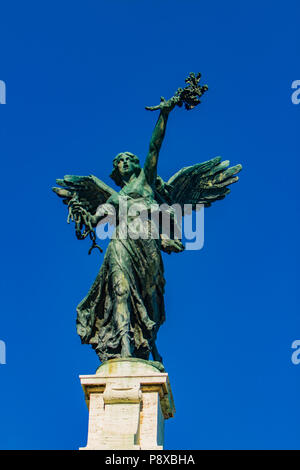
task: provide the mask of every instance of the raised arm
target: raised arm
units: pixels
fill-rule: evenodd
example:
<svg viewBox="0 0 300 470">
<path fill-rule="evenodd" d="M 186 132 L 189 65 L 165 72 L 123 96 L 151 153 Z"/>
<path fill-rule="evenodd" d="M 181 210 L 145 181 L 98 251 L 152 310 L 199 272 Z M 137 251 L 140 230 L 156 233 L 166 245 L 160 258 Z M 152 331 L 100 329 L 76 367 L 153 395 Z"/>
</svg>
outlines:
<svg viewBox="0 0 300 470">
<path fill-rule="evenodd" d="M 160 110 L 160 114 L 152 135 L 150 146 L 144 167 L 144 171 L 149 184 L 153 185 L 156 179 L 157 166 L 159 153 L 165 133 L 168 116 L 171 110 L 177 105 L 180 107 L 184 104 L 185 108 L 188 110 L 192 109 L 200 103 L 200 98 L 203 94 L 208 89 L 207 85 L 200 86 L 199 81 L 200 83 L 201 73 L 196 74 L 192 73 L 185 80 L 186 84 L 185 88 L 178 88 L 178 89 L 172 98 L 167 101 L 162 97 L 159 106 L 147 107 L 145 108 L 151 111 Z"/>
<path fill-rule="evenodd" d="M 147 107 L 146 109 L 153 111 L 156 110 L 160 110 L 160 113 L 152 135 L 150 143 L 149 150 L 145 163 L 144 168 L 145 175 L 147 180 L 150 185 L 154 184 L 156 179 L 157 173 L 157 168 L 159 152 L 165 135 L 166 126 L 168 118 L 170 112 L 175 106 L 177 102 L 174 97 L 167 101 L 162 97 L 160 105 L 153 107 Z"/>
</svg>

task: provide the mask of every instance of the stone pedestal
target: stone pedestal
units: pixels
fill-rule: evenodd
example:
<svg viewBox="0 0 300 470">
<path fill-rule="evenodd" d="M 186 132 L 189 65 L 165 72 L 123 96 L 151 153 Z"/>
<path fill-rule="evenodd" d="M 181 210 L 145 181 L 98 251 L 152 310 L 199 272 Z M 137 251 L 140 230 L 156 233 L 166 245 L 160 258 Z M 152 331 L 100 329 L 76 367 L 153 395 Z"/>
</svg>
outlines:
<svg viewBox="0 0 300 470">
<path fill-rule="evenodd" d="M 159 363 L 132 358 L 109 360 L 99 367 L 95 375 L 81 375 L 80 379 L 85 395 L 86 402 L 89 409 L 89 420 L 87 446 L 79 450 L 93 450 L 97 449 L 118 450 L 124 449 L 133 450 L 151 449 L 156 450 L 163 450 L 164 434 L 164 420 L 174 416 L 175 409 L 167 372 L 166 374 Z"/>
</svg>

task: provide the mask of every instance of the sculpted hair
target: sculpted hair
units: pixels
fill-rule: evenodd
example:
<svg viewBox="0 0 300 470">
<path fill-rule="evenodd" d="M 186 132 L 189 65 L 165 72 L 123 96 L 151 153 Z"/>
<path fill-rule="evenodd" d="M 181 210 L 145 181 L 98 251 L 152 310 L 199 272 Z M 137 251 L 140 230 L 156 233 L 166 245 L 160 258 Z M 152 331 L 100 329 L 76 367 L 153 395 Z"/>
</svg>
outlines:
<svg viewBox="0 0 300 470">
<path fill-rule="evenodd" d="M 114 158 L 113 163 L 113 170 L 110 176 L 116 184 L 120 187 L 124 186 L 124 184 L 120 174 L 118 170 L 118 165 L 120 158 L 124 155 L 129 156 L 131 161 L 134 163 L 134 171 L 137 176 L 139 174 L 141 170 L 139 158 L 137 156 L 130 152 L 121 152 Z"/>
</svg>

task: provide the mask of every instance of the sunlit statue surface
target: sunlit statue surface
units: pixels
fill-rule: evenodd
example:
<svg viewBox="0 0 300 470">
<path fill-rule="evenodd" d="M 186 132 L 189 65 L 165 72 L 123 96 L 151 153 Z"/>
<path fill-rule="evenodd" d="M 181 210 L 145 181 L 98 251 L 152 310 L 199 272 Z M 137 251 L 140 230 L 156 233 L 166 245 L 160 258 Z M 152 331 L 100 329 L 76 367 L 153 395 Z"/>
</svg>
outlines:
<svg viewBox="0 0 300 470">
<path fill-rule="evenodd" d="M 117 192 L 94 176 L 80 176 L 68 175 L 56 181 L 60 188 L 53 188 L 54 192 L 63 199 L 69 210 L 68 220 L 75 221 L 76 234 L 79 239 L 90 237 L 92 241 L 91 249 L 97 247 L 95 228 L 99 224 L 106 222 L 113 207 L 118 215 L 115 221 L 115 232 L 109 244 L 100 270 L 89 292 L 77 307 L 77 330 L 83 343 L 92 345 L 102 362 L 113 358 L 134 357 L 148 360 L 151 352 L 154 361 L 162 361 L 155 343 L 159 327 L 165 320 L 164 292 L 165 280 L 161 251 L 168 253 L 178 253 L 183 251 L 184 247 L 174 228 L 166 235 L 163 231 L 162 224 L 158 224 L 158 236 L 153 237 L 153 226 L 146 216 L 142 220 L 144 237 L 122 236 L 122 223 L 132 223 L 141 214 L 130 211 L 133 204 L 141 203 L 150 213 L 155 206 L 170 207 L 171 218 L 176 225 L 174 212 L 170 206 L 190 204 L 194 210 L 198 204 L 208 207 L 213 202 L 224 198 L 230 191 L 228 186 L 238 180 L 237 174 L 241 169 L 241 165 L 230 167 L 228 161 L 221 161 L 220 157 L 182 169 L 165 182 L 157 174 L 158 157 L 164 137 L 169 114 L 175 107 L 184 105 L 188 110 L 199 104 L 201 95 L 207 90 L 207 85 L 199 86 L 201 74 L 190 74 L 183 89 L 179 89 L 170 100 L 161 99 L 160 105 L 146 108 L 160 113 L 152 135 L 148 154 L 142 168 L 138 157 L 129 152 L 123 152 L 114 157 L 111 177 L 121 189 Z M 120 211 L 120 201 L 126 201 L 126 212 L 121 222 Z"/>
</svg>

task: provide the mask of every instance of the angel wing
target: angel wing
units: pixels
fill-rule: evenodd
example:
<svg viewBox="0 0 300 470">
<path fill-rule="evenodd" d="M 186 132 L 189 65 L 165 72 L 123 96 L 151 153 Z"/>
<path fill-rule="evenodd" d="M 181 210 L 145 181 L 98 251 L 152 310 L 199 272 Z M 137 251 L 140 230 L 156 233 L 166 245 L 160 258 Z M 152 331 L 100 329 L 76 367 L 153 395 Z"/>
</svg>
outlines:
<svg viewBox="0 0 300 470">
<path fill-rule="evenodd" d="M 57 195 L 63 199 L 63 203 L 67 204 L 69 212 L 68 217 L 68 223 L 71 218 L 75 223 L 75 232 L 78 239 L 84 239 L 89 235 L 92 241 L 92 246 L 89 251 L 89 255 L 93 248 L 97 247 L 102 253 L 102 249 L 96 244 L 96 235 L 91 222 L 91 216 L 95 215 L 96 212 L 99 205 L 104 204 L 113 195 L 118 193 L 93 175 L 85 176 L 67 175 L 62 179 L 56 179 L 56 183 L 62 187 L 53 187 L 52 189 Z"/>
<path fill-rule="evenodd" d="M 55 182 L 63 188 L 53 187 L 52 189 L 59 197 L 63 198 L 63 203 L 68 204 L 74 197 L 81 204 L 84 209 L 94 215 L 99 205 L 104 204 L 110 196 L 117 193 L 117 192 L 93 175 L 85 176 L 65 175 L 63 179 L 57 179 Z"/>
<path fill-rule="evenodd" d="M 221 157 L 216 157 L 208 161 L 183 168 L 170 178 L 165 187 L 169 196 L 173 204 L 179 204 L 183 206 L 185 204 L 192 204 L 194 209 L 197 204 L 202 204 L 207 208 L 216 200 L 224 199 L 226 195 L 230 193 L 228 186 L 238 181 L 238 176 L 234 176 L 241 171 L 242 167 L 240 164 L 229 167 L 229 160 L 221 162 Z"/>
</svg>

